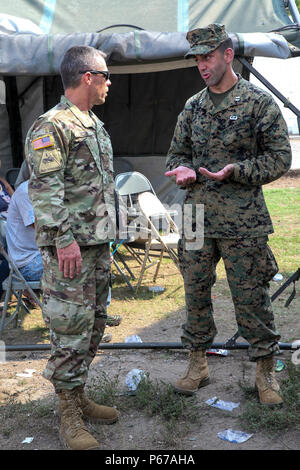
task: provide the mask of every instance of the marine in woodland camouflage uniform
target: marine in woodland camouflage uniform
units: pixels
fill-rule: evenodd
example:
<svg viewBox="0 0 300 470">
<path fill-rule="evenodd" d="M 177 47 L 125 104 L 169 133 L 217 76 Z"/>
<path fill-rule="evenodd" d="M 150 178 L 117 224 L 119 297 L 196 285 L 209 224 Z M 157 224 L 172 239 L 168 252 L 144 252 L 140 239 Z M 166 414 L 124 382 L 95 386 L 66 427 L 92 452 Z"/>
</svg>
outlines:
<svg viewBox="0 0 300 470">
<path fill-rule="evenodd" d="M 97 350 L 105 328 L 106 312 L 106 304 L 109 287 L 110 262 L 109 239 L 113 236 L 114 218 L 114 185 L 111 141 L 101 122 L 92 111 L 82 111 L 65 96 L 62 96 L 60 103 L 35 121 L 28 133 L 26 141 L 26 157 L 30 170 L 29 195 L 34 208 L 36 224 L 36 240 L 42 254 L 44 266 L 42 285 L 44 294 L 43 317 L 50 329 L 52 346 L 51 355 L 43 375 L 52 382 L 56 391 L 73 389 L 85 384 L 89 366 Z M 68 246 L 76 241 L 79 246 L 82 260 L 81 273 L 74 277 L 65 277 L 58 260 L 58 250 Z M 102 75 L 90 77 L 101 80 Z M 111 83 L 106 78 L 106 87 Z"/>
<path fill-rule="evenodd" d="M 217 332 L 213 318 L 213 308 L 211 298 L 211 290 L 216 278 L 216 265 L 222 257 L 235 308 L 239 332 L 250 344 L 249 353 L 251 360 L 271 355 L 278 350 L 279 334 L 276 330 L 268 290 L 269 282 L 278 270 L 275 259 L 267 243 L 269 234 L 274 231 L 262 190 L 263 185 L 279 178 L 289 169 L 291 162 L 291 151 L 286 124 L 278 107 L 270 95 L 237 75 L 237 81 L 223 96 L 223 100 L 214 105 L 214 98 L 209 86 L 189 99 L 179 117 L 167 157 L 167 176 L 172 176 L 172 171 L 181 166 L 196 172 L 195 180 L 185 185 L 186 193 L 184 204 L 204 204 L 204 244 L 201 250 L 186 249 L 186 240 L 183 234 L 178 247 L 186 295 L 187 318 L 183 328 L 182 343 L 190 350 L 206 349 L 210 347 Z M 186 56 L 205 55 L 215 50 L 229 37 L 223 25 L 210 25 L 205 29 L 197 29 L 187 34 L 191 48 Z M 212 179 L 207 171 L 198 168 L 204 168 L 215 174 L 222 171 L 230 164 L 230 175 L 222 180 Z"/>
</svg>

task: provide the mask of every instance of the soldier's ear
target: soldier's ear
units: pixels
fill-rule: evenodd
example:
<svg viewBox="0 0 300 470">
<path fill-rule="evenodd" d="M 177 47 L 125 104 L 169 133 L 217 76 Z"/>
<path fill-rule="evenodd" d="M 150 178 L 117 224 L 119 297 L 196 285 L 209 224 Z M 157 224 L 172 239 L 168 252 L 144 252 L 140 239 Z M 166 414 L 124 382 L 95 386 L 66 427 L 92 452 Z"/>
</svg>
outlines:
<svg viewBox="0 0 300 470">
<path fill-rule="evenodd" d="M 82 75 L 82 79 L 83 83 L 84 83 L 89 86 L 92 82 L 92 74 L 89 72 L 87 72 Z"/>
<path fill-rule="evenodd" d="M 224 59 L 228 64 L 233 61 L 234 55 L 234 50 L 231 48 L 227 48 L 224 52 Z"/>
</svg>

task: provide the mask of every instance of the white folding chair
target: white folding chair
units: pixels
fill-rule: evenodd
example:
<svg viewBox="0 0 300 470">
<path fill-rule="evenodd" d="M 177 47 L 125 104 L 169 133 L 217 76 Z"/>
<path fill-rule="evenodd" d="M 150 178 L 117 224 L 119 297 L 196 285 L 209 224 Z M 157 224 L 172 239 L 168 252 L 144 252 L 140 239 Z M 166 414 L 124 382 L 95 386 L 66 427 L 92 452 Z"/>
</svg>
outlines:
<svg viewBox="0 0 300 470">
<path fill-rule="evenodd" d="M 141 267 L 137 286 L 137 290 L 140 287 L 145 271 L 152 266 L 157 265 L 153 279 L 155 283 L 164 253 L 169 255 L 176 265 L 178 265 L 178 261 L 176 252 L 179 235 L 177 227 L 167 210 L 159 200 L 150 182 L 143 174 L 134 171 L 118 174 L 115 180 L 116 192 L 119 198 L 119 210 L 125 213 L 126 221 L 124 229 L 124 238 L 127 238 L 123 244 L 128 251 L 139 263 Z M 158 219 L 166 224 L 167 233 L 161 236 L 154 223 L 154 218 Z M 159 259 L 154 261 L 152 259 L 154 252 L 158 253 Z"/>
<path fill-rule="evenodd" d="M 169 212 L 157 197 L 157 196 L 150 192 L 145 192 L 138 195 L 138 201 L 139 207 L 146 220 L 149 231 L 147 240 L 145 242 L 145 254 L 141 269 L 137 286 L 137 290 L 140 287 L 144 273 L 147 268 L 147 261 L 151 250 L 158 251 L 161 253 L 156 268 L 153 280 L 155 283 L 164 253 L 168 254 L 171 259 L 179 270 L 179 264 L 177 252 L 177 247 L 180 236 L 177 226 L 171 217 Z"/>
</svg>

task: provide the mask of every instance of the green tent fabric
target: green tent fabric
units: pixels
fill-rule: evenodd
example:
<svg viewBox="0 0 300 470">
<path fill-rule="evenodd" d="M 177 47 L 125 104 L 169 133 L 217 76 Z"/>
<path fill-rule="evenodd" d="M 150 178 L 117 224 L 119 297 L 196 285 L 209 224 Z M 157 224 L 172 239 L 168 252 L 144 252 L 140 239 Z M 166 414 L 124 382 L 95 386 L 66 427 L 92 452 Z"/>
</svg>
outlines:
<svg viewBox="0 0 300 470">
<path fill-rule="evenodd" d="M 299 25 L 293 23 L 286 12 L 284 0 L 154 0 L 147 2 L 136 0 L 17 0 L 10 2 L 0 0 L 0 74 L 3 78 L 1 90 L 6 88 L 6 101 L 4 92 L 0 109 L 0 158 L 3 172 L 13 166 L 22 164 L 24 140 L 28 129 L 36 117 L 57 103 L 63 90 L 59 74 L 59 66 L 62 55 L 70 46 L 86 44 L 104 50 L 112 77 L 112 84 L 107 102 L 94 110 L 103 121 L 112 139 L 116 172 L 132 169 L 143 172 L 149 178 L 161 200 L 169 204 L 182 200 L 182 192 L 164 177 L 165 158 L 175 126 L 177 117 L 187 99 L 205 86 L 192 59 L 187 60 L 183 58 L 189 46 L 185 36 L 187 30 L 217 22 L 225 24 L 233 40 L 236 54 L 251 57 L 259 56 L 286 59 L 300 54 L 300 36 Z M 235 59 L 234 69 L 247 78 L 244 67 Z M 34 26 L 30 33 L 30 24 L 24 24 L 25 19 Z"/>
<path fill-rule="evenodd" d="M 283 27 L 291 23 L 284 5 L 284 0 L 162 0 L 153 0 L 146 2 L 139 0 L 78 0 L 16 0 L 9 2 L 0 0 L 0 12 L 29 19 L 41 28 L 44 33 L 55 34 L 73 32 L 95 32 L 116 24 L 127 24 L 134 25 L 149 31 L 175 32 L 201 27 L 213 22 L 224 23 L 229 31 L 242 33 L 251 32 L 266 32 Z"/>
</svg>

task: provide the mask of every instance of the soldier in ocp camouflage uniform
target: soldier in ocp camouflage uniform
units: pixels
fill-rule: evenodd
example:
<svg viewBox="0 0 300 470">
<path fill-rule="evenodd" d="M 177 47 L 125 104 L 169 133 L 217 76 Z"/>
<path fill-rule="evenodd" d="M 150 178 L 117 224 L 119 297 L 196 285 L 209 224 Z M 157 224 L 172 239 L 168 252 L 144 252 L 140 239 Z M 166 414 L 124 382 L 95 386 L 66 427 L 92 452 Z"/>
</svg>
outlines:
<svg viewBox="0 0 300 470">
<path fill-rule="evenodd" d="M 167 176 L 176 177 L 176 183 L 187 190 L 184 204 L 204 204 L 204 243 L 201 249 L 188 249 L 185 236 L 180 240 L 178 248 L 186 295 L 187 319 L 183 327 L 182 342 L 191 352 L 189 366 L 184 376 L 176 382 L 175 387 L 177 391 L 190 395 L 210 381 L 205 351 L 210 347 L 217 332 L 213 318 L 213 308 L 211 298 L 211 289 L 215 281 L 216 264 L 223 259 L 235 309 L 239 332 L 250 344 L 249 350 L 250 360 L 257 361 L 256 382 L 261 402 L 271 405 L 282 403 L 278 385 L 274 377 L 273 355 L 278 351 L 279 334 L 276 330 L 268 290 L 269 282 L 278 270 L 275 259 L 267 243 L 269 234 L 273 232 L 272 223 L 265 203 L 261 186 L 282 176 L 290 168 L 291 152 L 287 127 L 278 107 L 270 95 L 234 73 L 232 68 L 233 52 L 232 42 L 223 25 L 213 24 L 206 28 L 193 30 L 186 35 L 191 47 L 186 56 L 194 56 L 200 73 L 208 87 L 189 99 L 179 117 L 167 158 Z"/>
<path fill-rule="evenodd" d="M 26 157 L 30 170 L 29 195 L 34 208 L 37 244 L 42 254 L 44 269 L 42 284 L 44 296 L 43 316 L 50 330 L 52 348 L 50 358 L 43 375 L 52 382 L 59 399 L 59 406 L 61 418 L 60 437 L 64 446 L 74 450 L 98 448 L 98 442 L 87 430 L 82 420 L 82 415 L 102 423 L 110 424 L 117 420 L 118 414 L 115 408 L 101 406 L 88 399 L 83 391 L 90 364 L 96 353 L 105 328 L 107 295 L 109 287 L 110 259 L 109 241 L 114 235 L 114 190 L 112 152 L 110 139 L 101 122 L 91 110 L 92 106 L 104 103 L 111 83 L 105 60 L 105 54 L 91 47 L 80 46 L 69 49 L 64 56 L 61 66 L 61 75 L 65 91 L 59 104 L 36 120 L 29 131 L 26 140 Z"/>
</svg>

